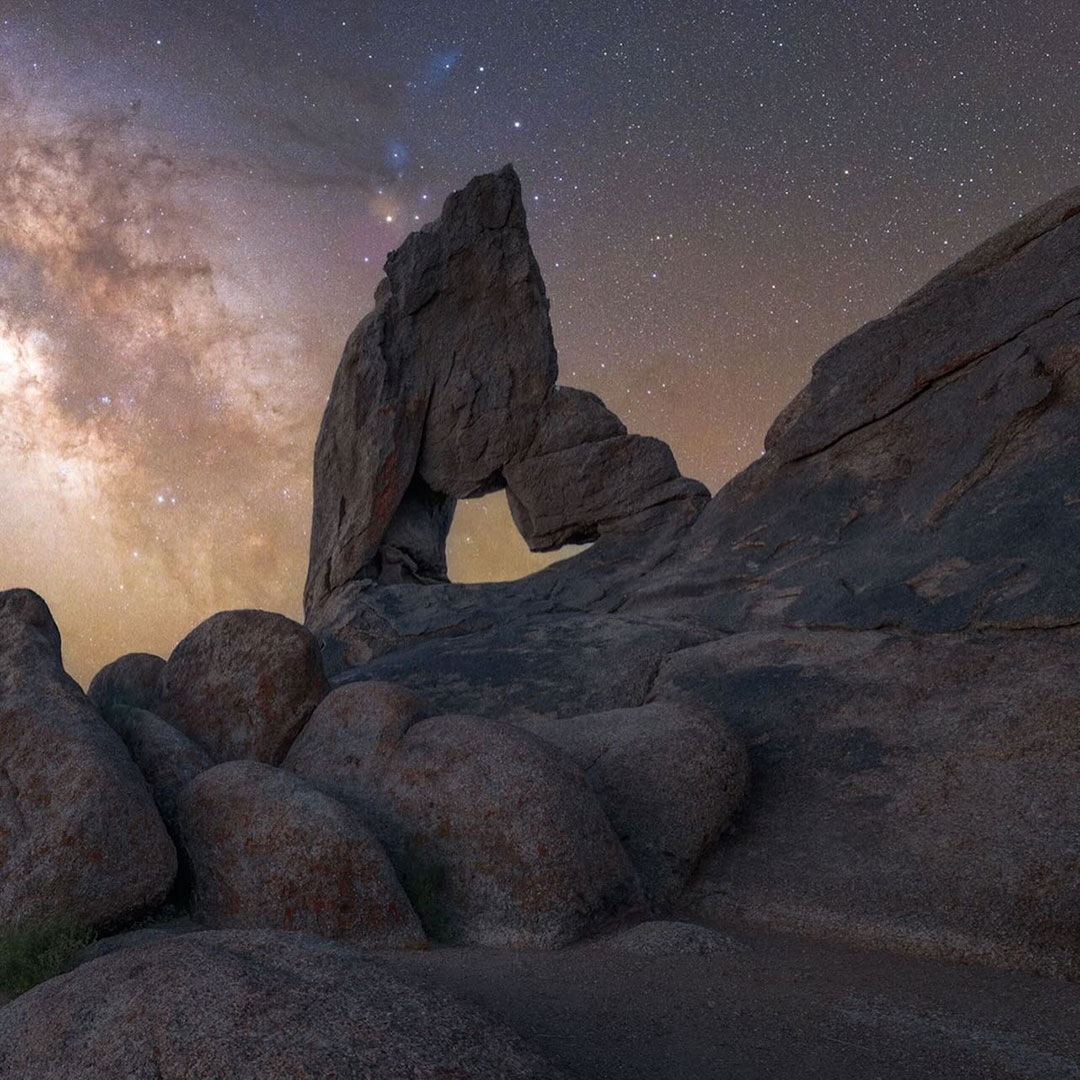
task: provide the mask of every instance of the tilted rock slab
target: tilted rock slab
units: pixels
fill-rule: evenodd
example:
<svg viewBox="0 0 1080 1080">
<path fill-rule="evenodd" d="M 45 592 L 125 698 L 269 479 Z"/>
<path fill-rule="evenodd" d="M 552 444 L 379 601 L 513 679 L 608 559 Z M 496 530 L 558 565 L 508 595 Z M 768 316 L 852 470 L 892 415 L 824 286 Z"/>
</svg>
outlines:
<svg viewBox="0 0 1080 1080">
<path fill-rule="evenodd" d="M 277 764 L 329 687 L 324 677 L 317 640 L 303 627 L 282 615 L 256 610 L 218 612 L 195 628 L 177 645 L 161 673 L 154 712 L 199 744 L 216 762 L 247 758 Z"/>
<path fill-rule="evenodd" d="M 32 591 L 19 589 L 0 593 L 0 924 L 37 916 L 66 916 L 103 926 L 152 908 L 164 899 L 176 875 L 176 853 L 142 778 L 120 740 L 62 668 L 60 635 L 45 602 Z"/>
<path fill-rule="evenodd" d="M 427 940 L 383 850 L 356 811 L 322 793 L 292 773 L 259 762 L 238 761 L 221 764 L 199 775 L 181 792 L 178 802 L 178 822 L 183 850 L 192 868 L 194 915 L 211 926 L 305 931 L 370 947 L 422 947 Z"/>
<path fill-rule="evenodd" d="M 305 593 L 305 613 L 310 622 L 339 589 L 354 580 L 431 582 L 446 580 L 445 541 L 456 501 L 506 487 L 516 525 L 536 551 L 643 526 L 639 516 L 662 509 L 689 522 L 709 497 L 704 486 L 681 477 L 669 449 L 660 441 L 631 435 L 594 394 L 556 386 L 558 370 L 543 279 L 530 247 L 518 178 L 509 165 L 499 173 L 478 177 L 447 199 L 439 219 L 411 235 L 388 258 L 372 311 L 352 333 L 337 371 L 316 444 L 311 555 Z"/>
<path fill-rule="evenodd" d="M 631 863 L 580 770 L 557 750 L 523 729 L 470 717 L 442 716 L 410 723 L 390 755 L 364 758 L 351 752 L 350 742 L 336 738 L 332 729 L 322 729 L 316 754 L 314 734 L 304 752 L 286 760 L 314 784 L 324 784 L 357 807 L 383 842 L 429 935 L 442 942 L 527 947 L 555 947 L 567 944 L 642 899 Z"/>
<path fill-rule="evenodd" d="M 442 1080 L 451 1076 L 482 1080 L 559 1080 L 564 1075 L 545 1062 L 516 1035 L 469 1006 L 405 982 L 347 947 L 298 934 L 246 931 L 194 933 L 114 952 L 40 985 L 0 1010 L 0 1080 L 191 1080 L 195 1078 L 243 1080 L 326 1080 L 331 1077 Z"/>
</svg>

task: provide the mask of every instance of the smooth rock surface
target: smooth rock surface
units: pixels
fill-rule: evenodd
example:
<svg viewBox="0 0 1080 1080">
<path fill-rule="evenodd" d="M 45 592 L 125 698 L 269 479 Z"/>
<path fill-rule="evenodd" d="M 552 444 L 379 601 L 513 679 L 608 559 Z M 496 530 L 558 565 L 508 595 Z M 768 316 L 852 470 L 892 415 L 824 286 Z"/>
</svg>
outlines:
<svg viewBox="0 0 1080 1080">
<path fill-rule="evenodd" d="M 43 984 L 0 1010 L 0 1078 L 6 1080 L 235 1080 L 328 1080 L 332 1077 L 389 1080 L 448 1080 L 451 1076 L 479 1080 L 557 1080 L 563 1074 L 545 1062 L 518 1037 L 480 1012 L 436 991 L 420 990 L 344 946 L 296 934 L 234 931 L 190 934 L 114 952 Z"/>
<path fill-rule="evenodd" d="M 426 938 L 382 848 L 356 812 L 289 772 L 257 762 L 237 761 L 221 764 L 199 775 L 180 794 L 178 809 L 180 835 L 193 877 L 193 914 L 212 927 L 299 930 L 370 947 L 424 947 Z"/>
<path fill-rule="evenodd" d="M 103 712 L 113 706 L 124 706 L 140 709 L 150 709 L 155 702 L 159 677 L 166 661 L 157 655 L 146 653 L 129 653 L 118 658 L 105 666 L 95 675 L 88 688 L 87 695 L 96 707 Z"/>
<path fill-rule="evenodd" d="M 251 759 L 274 764 L 280 761 L 311 713 L 329 689 L 324 676 L 316 640 L 304 627 L 279 614 L 256 610 L 218 612 L 191 631 L 175 648 L 160 676 L 158 699 L 153 710 L 205 749 L 215 761 Z"/>
<path fill-rule="evenodd" d="M 653 703 L 640 707 L 572 717 L 539 719 L 525 722 L 528 729 L 562 749 L 581 769 L 634 865 L 648 901 L 661 908 L 671 903 L 683 889 L 705 853 L 711 850 L 741 801 L 747 784 L 748 765 L 745 747 L 723 722 L 699 708 L 687 708 L 665 703 Z"/>
<path fill-rule="evenodd" d="M 653 920 L 641 923 L 629 929 L 597 939 L 595 943 L 596 947 L 646 957 L 664 957 L 687 956 L 708 957 L 729 954 L 745 947 L 730 936 L 708 927 L 689 922 L 662 920 Z"/>
<path fill-rule="evenodd" d="M 154 907 L 164 899 L 176 875 L 176 853 L 142 778 L 123 745 L 62 666 L 60 635 L 44 600 L 27 589 L 0 591 L 0 924 L 36 916 L 66 916 L 102 927 Z"/>
<path fill-rule="evenodd" d="M 1076 897 L 1080 894 L 1080 861 L 1076 856 L 1076 825 L 1080 818 L 1080 633 L 1074 630 L 921 635 L 899 632 L 785 631 L 742 634 L 678 654 L 664 664 L 655 693 L 668 700 L 723 702 L 724 714 L 749 747 L 752 775 L 746 807 L 736 816 L 734 842 L 721 844 L 704 865 L 686 901 L 686 911 L 702 919 L 790 929 L 857 942 L 1075 977 L 1078 972 Z"/>
<path fill-rule="evenodd" d="M 640 902 L 639 887 L 629 859 L 579 769 L 558 751 L 521 728 L 467 716 L 439 716 L 410 725 L 390 755 L 373 768 L 348 765 L 349 745 L 342 743 L 338 762 L 328 753 L 309 760 L 305 774 L 312 783 L 326 786 L 358 808 L 382 840 L 429 935 L 437 941 L 521 947 L 556 947 L 576 939 L 618 912 Z"/>
</svg>

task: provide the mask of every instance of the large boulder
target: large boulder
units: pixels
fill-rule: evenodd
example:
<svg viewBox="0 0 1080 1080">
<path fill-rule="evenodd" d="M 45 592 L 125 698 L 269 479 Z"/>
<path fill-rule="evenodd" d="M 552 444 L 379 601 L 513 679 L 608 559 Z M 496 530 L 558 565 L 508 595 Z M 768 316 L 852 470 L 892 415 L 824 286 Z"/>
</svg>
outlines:
<svg viewBox="0 0 1080 1080">
<path fill-rule="evenodd" d="M 161 657 L 147 653 L 130 653 L 122 656 L 105 666 L 94 676 L 87 691 L 87 696 L 100 711 L 104 712 L 114 706 L 124 706 L 139 709 L 150 709 L 156 700 L 158 681 L 166 662 Z"/>
<path fill-rule="evenodd" d="M 141 776 L 122 743 L 62 667 L 60 635 L 44 600 L 28 589 L 0 592 L 0 924 L 37 916 L 66 916 L 97 925 L 114 923 L 158 905 L 165 897 L 176 875 L 176 853 Z"/>
<path fill-rule="evenodd" d="M 422 947 L 427 940 L 383 850 L 357 813 L 291 773 L 259 762 L 235 761 L 221 764 L 199 775 L 181 792 L 178 804 L 178 823 L 183 849 L 192 869 L 194 915 L 213 927 L 300 930 L 368 946 Z"/>
<path fill-rule="evenodd" d="M 430 936 L 442 942 L 551 948 L 569 943 L 640 900 L 639 886 L 627 855 L 580 771 L 570 761 L 532 734 L 510 725 L 461 716 L 440 716 L 409 725 L 391 754 L 361 768 L 325 753 L 295 762 L 313 783 L 324 783 L 359 808 L 382 839 Z M 341 743 L 340 758 L 351 756 L 349 743 Z"/>
<path fill-rule="evenodd" d="M 525 722 L 527 727 L 562 750 L 580 766 L 637 870 L 647 899 L 660 908 L 671 903 L 683 889 L 705 853 L 711 850 L 741 801 L 747 782 L 747 754 L 739 738 L 720 720 L 701 709 L 657 702 L 640 707 L 572 717 L 546 717 Z"/>
<path fill-rule="evenodd" d="M 438 1080 L 463 1076 L 475 1080 L 558 1080 L 560 1074 L 509 1031 L 472 1008 L 405 982 L 347 947 L 297 934 L 230 931 L 189 934 L 113 952 L 41 985 L 0 1010 L 0 1079 L 5 1080 L 186 1080 L 227 1077 L 237 1080 L 325 1080 L 332 1077 Z"/>
<path fill-rule="evenodd" d="M 316 443 L 310 563 L 305 591 L 306 619 L 314 621 L 336 592 L 354 580 L 432 583 L 446 580 L 445 541 L 456 500 L 508 487 L 516 523 L 533 549 L 545 549 L 635 527 L 635 517 L 649 510 L 674 515 L 686 525 L 709 498 L 704 486 L 681 477 L 669 449 L 659 441 L 632 436 L 594 395 L 556 387 L 558 369 L 543 279 L 530 247 L 518 177 L 509 165 L 498 173 L 480 176 L 447 199 L 440 218 L 409 237 L 385 262 L 386 277 L 376 289 L 375 307 L 350 336 L 337 372 Z"/>
<path fill-rule="evenodd" d="M 177 645 L 161 673 L 154 712 L 195 741 L 217 762 L 236 759 L 251 759 L 277 764 L 328 689 L 316 639 L 303 627 L 282 615 L 258 610 L 238 610 L 218 613 L 201 623 Z"/>
<path fill-rule="evenodd" d="M 685 618 L 726 630 L 785 625 L 871 629 L 888 626 L 931 632 L 979 628 L 1059 627 L 1080 622 L 1080 562 L 1074 557 L 1080 530 L 1080 447 L 1076 434 L 1080 402 L 1080 187 L 1021 220 L 946 270 L 888 316 L 862 328 L 817 360 L 810 382 L 775 422 L 766 440 L 766 453 L 718 494 L 684 538 L 680 552 L 629 597 L 622 611 Z"/>
</svg>

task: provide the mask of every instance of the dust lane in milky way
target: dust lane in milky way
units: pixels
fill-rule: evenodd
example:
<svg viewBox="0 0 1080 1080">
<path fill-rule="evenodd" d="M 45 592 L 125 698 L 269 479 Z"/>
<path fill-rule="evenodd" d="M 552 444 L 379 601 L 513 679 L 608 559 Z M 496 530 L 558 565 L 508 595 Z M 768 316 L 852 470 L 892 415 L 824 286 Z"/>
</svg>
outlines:
<svg viewBox="0 0 1080 1080">
<path fill-rule="evenodd" d="M 597 391 L 631 428 L 669 440 L 684 471 L 715 488 L 758 454 L 767 424 L 806 379 L 812 360 L 842 334 L 884 311 L 975 241 L 1080 178 L 1080 106 L 1075 93 L 1080 37 L 1070 2 L 896 4 L 878 12 L 824 0 L 761 4 L 516 2 L 407 5 L 261 2 L 169 5 L 15 1 L 0 19 L 0 587 L 28 585 L 46 596 L 64 632 L 66 664 L 83 681 L 114 654 L 138 648 L 165 653 L 198 620 L 223 607 L 260 606 L 298 616 L 307 551 L 312 443 L 343 341 L 368 306 L 385 255 L 472 175 L 514 161 L 523 179 L 534 243 L 550 292 L 563 381 Z M 533 566 L 498 497 L 462 507 L 452 535 L 451 572 L 458 580 L 515 576 Z"/>
</svg>

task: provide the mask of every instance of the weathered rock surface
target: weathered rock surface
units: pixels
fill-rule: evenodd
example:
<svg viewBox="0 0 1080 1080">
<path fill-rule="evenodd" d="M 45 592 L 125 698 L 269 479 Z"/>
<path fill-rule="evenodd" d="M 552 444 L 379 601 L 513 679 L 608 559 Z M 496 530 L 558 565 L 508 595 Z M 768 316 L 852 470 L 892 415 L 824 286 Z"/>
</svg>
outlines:
<svg viewBox="0 0 1080 1080">
<path fill-rule="evenodd" d="M 309 621 L 350 581 L 368 579 L 382 583 L 446 581 L 445 540 L 456 500 L 507 487 L 516 524 L 533 549 L 545 549 L 634 528 L 636 516 L 662 508 L 687 523 L 709 498 L 704 486 L 681 477 L 668 448 L 657 440 L 630 435 L 594 395 L 556 386 L 558 368 L 543 280 L 529 244 L 518 178 L 510 166 L 495 174 L 481 176 L 447 199 L 440 218 L 412 235 L 388 258 L 372 311 L 347 341 L 316 444 L 313 525 L 304 607 Z"/>
<path fill-rule="evenodd" d="M 761 628 L 780 624 L 867 629 L 896 625 L 927 632 L 999 627 L 1049 627 L 1080 623 L 1080 564 L 1070 555 L 1080 534 L 1080 476 L 1076 428 L 1080 394 L 1080 189 L 1075 189 L 995 237 L 940 275 L 884 319 L 867 325 L 826 353 L 815 365 L 812 380 L 772 426 L 765 455 L 723 489 L 695 523 L 681 550 L 626 607 L 688 616 L 727 629 Z"/>
<path fill-rule="evenodd" d="M 123 745 L 62 667 L 60 635 L 45 602 L 32 591 L 19 589 L 0 593 L 0 924 L 33 916 L 65 915 L 103 926 L 160 904 L 172 884 L 176 871 L 176 853 L 143 781 Z"/>
<path fill-rule="evenodd" d="M 338 742 L 338 758 L 325 751 L 304 761 L 306 778 L 340 794 L 360 810 L 382 840 L 429 935 L 442 942 L 553 948 L 578 938 L 616 912 L 640 902 L 639 887 L 629 859 L 580 771 L 555 749 L 524 730 L 509 725 L 462 716 L 440 716 L 409 725 L 389 756 L 376 755 L 373 765 L 357 764 L 348 741 Z"/>
<path fill-rule="evenodd" d="M 1080 810 L 1080 635 L 1077 631 L 918 635 L 906 632 L 782 631 L 741 634 L 678 654 L 665 663 L 655 693 L 674 700 L 723 702 L 725 715 L 749 745 L 753 774 L 746 809 L 737 817 L 735 842 L 718 847 L 696 882 L 687 909 L 707 917 L 843 937 L 851 941 L 1072 975 L 1079 973 L 1076 904 L 1080 889 L 1076 839 Z"/>
<path fill-rule="evenodd" d="M 258 762 L 237 761 L 221 764 L 201 774 L 181 791 L 178 807 L 179 829 L 193 876 L 193 913 L 212 927 L 301 930 L 366 946 L 423 947 L 426 938 L 382 848 L 356 812 L 287 771 Z"/>
<path fill-rule="evenodd" d="M 438 713 L 460 712 L 511 721 L 541 715 L 573 716 L 586 712 L 637 706 L 645 700 L 665 654 L 708 640 L 708 636 L 677 623 L 579 613 L 536 614 L 532 619 L 513 611 L 500 623 L 497 610 L 488 607 L 489 625 L 470 634 L 423 637 L 347 672 L 338 673 L 338 679 L 378 679 L 403 684 L 413 689 Z"/>
<path fill-rule="evenodd" d="M 284 759 L 283 767 L 314 781 L 323 789 L 347 796 L 356 789 L 369 790 L 379 784 L 400 741 L 410 726 L 429 714 L 427 706 L 415 695 L 403 687 L 388 683 L 360 682 L 343 685 L 331 691 L 316 709 Z"/>
<path fill-rule="evenodd" d="M 161 816 L 175 839 L 177 832 L 177 800 L 180 790 L 196 776 L 215 764 L 207 752 L 177 729 L 154 714 L 142 709 L 114 705 L 104 710 L 105 719 L 123 741 L 149 787 Z"/>
<path fill-rule="evenodd" d="M 377 1077 L 389 1080 L 445 1080 L 450 1077 L 490 1080 L 556 1080 L 561 1074 L 531 1051 L 518 1037 L 474 1009 L 436 992 L 416 988 L 348 948 L 296 934 L 231 931 L 192 934 L 112 953 L 35 988 L 0 1011 L 0 1076 L 5 1080 L 186 1080 L 227 1077 L 237 1080 L 323 1080 L 330 1077 Z"/>
<path fill-rule="evenodd" d="M 655 702 L 641 707 L 573 717 L 533 719 L 525 726 L 566 752 L 581 768 L 636 869 L 649 902 L 662 907 L 672 902 L 683 889 L 705 852 L 710 851 L 742 799 L 747 781 L 747 754 L 742 742 L 717 718 L 697 708 Z"/>
<path fill-rule="evenodd" d="M 177 645 L 161 673 L 154 711 L 205 749 L 215 761 L 251 759 L 277 764 L 328 689 L 315 638 L 303 627 L 282 615 L 256 610 L 218 612 L 195 628 Z"/>
<path fill-rule="evenodd" d="M 120 657 L 104 667 L 93 677 L 86 695 L 101 712 L 113 706 L 125 706 L 140 709 L 150 709 L 155 702 L 159 677 L 166 662 L 161 657 L 147 653 L 130 653 Z"/>
</svg>

